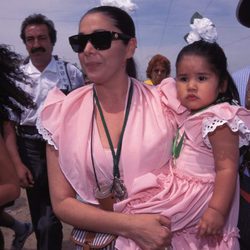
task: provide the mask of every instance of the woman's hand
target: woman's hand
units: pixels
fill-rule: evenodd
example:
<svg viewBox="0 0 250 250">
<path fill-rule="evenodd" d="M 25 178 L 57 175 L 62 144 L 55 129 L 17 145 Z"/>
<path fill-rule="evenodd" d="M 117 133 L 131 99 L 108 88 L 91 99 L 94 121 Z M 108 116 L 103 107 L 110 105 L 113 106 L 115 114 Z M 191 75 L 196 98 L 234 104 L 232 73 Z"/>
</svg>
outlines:
<svg viewBox="0 0 250 250">
<path fill-rule="evenodd" d="M 171 244 L 171 224 L 170 220 L 166 217 L 158 214 L 141 214 L 139 215 L 135 215 L 131 216 L 130 222 L 133 229 L 126 237 L 127 237 L 135 241 L 138 246 L 142 249 L 147 250 L 163 250 Z"/>
</svg>

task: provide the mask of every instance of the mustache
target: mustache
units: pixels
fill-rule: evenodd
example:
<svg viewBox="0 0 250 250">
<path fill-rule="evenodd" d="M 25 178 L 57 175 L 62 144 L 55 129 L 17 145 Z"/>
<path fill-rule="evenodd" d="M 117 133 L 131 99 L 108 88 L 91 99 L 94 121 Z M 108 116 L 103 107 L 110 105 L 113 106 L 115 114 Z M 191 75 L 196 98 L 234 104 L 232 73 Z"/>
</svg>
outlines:
<svg viewBox="0 0 250 250">
<path fill-rule="evenodd" d="M 32 54 L 38 52 L 46 52 L 46 49 L 42 47 L 38 47 L 36 48 L 32 48 L 31 51 Z"/>
</svg>

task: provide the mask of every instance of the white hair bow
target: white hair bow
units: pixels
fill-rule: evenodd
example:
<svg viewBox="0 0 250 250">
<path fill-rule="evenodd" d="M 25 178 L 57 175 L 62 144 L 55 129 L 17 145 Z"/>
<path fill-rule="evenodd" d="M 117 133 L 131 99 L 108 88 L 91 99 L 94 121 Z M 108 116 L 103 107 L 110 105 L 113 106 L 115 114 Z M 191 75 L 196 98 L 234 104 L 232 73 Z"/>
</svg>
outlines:
<svg viewBox="0 0 250 250">
<path fill-rule="evenodd" d="M 101 5 L 105 5 L 118 7 L 128 12 L 129 11 L 134 11 L 137 7 L 137 5 L 130 0 L 101 0 Z"/>
<path fill-rule="evenodd" d="M 190 44 L 196 41 L 203 40 L 207 42 L 213 43 L 216 42 L 217 38 L 218 38 L 217 31 L 215 27 L 215 26 L 210 19 L 202 17 L 197 11 L 192 17 L 190 26 L 192 30 L 187 34 L 184 38 L 188 44 Z"/>
</svg>

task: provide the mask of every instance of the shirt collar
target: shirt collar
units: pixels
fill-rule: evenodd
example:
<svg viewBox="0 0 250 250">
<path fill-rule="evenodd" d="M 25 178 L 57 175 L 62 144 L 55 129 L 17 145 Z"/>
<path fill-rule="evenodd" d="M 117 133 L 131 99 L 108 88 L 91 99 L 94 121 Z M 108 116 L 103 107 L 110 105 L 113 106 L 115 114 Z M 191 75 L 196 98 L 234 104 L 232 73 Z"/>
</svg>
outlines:
<svg viewBox="0 0 250 250">
<path fill-rule="evenodd" d="M 39 73 L 40 74 L 44 72 L 52 72 L 56 73 L 57 71 L 57 65 L 56 61 L 54 57 L 53 56 L 51 60 L 45 69 L 41 72 L 34 66 L 31 60 L 30 59 L 27 65 L 27 73 L 30 74 L 35 74 Z"/>
</svg>

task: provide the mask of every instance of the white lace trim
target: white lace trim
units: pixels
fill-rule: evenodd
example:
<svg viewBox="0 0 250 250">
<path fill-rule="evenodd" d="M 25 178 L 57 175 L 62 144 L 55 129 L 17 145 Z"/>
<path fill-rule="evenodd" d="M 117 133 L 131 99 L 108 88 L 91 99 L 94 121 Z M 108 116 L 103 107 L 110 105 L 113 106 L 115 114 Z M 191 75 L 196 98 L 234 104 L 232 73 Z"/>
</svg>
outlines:
<svg viewBox="0 0 250 250">
<path fill-rule="evenodd" d="M 231 121 L 221 120 L 221 119 L 217 117 L 213 117 L 205 118 L 203 121 L 202 132 L 202 136 L 206 145 L 210 148 L 211 148 L 211 145 L 208 137 L 208 133 L 213 132 L 216 128 L 225 124 L 227 124 L 232 131 L 235 132 L 239 131 L 239 147 L 243 146 L 244 145 L 248 145 L 250 140 L 250 130 L 241 119 L 237 116 Z"/>
<path fill-rule="evenodd" d="M 36 124 L 36 126 L 38 130 L 39 134 L 41 134 L 44 140 L 46 140 L 48 144 L 54 146 L 54 147 L 57 151 L 58 149 L 55 143 L 52 138 L 52 134 L 46 129 L 43 127 L 41 118 L 40 114 L 41 110 L 39 110 L 37 119 Z"/>
</svg>

